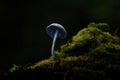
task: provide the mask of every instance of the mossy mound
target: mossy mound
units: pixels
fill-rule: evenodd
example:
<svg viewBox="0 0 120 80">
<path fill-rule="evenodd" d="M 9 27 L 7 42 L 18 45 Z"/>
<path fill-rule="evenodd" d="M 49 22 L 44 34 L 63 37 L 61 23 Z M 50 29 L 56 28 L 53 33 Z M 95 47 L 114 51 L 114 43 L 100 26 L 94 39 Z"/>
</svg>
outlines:
<svg viewBox="0 0 120 80">
<path fill-rule="evenodd" d="M 79 31 L 69 42 L 64 45 L 62 45 L 60 51 L 56 51 L 56 55 L 58 58 L 58 60 L 54 60 L 51 58 L 44 60 L 38 62 L 29 66 L 24 66 L 13 68 L 12 67 L 13 71 L 10 73 L 8 78 L 12 80 L 30 79 L 35 80 L 46 80 L 50 79 L 57 80 L 97 80 L 119 80 L 120 78 L 119 76 L 120 72 L 120 38 L 116 36 L 111 35 L 109 31 L 109 25 L 105 23 L 91 23 L 85 28 Z"/>
<path fill-rule="evenodd" d="M 108 31 L 109 30 L 105 28 L 109 28 L 109 25 L 105 24 L 106 23 L 102 23 L 94 24 L 96 23 L 92 23 L 88 25 L 87 28 L 85 28 L 81 30 L 74 36 L 73 37 L 71 41 L 71 42 L 66 43 L 66 44 L 61 46 L 60 56 L 64 56 L 65 57 L 69 56 L 73 56 L 77 55 L 75 56 L 86 54 L 88 54 L 94 51 L 94 49 L 102 47 L 103 48 L 107 47 L 111 49 L 113 49 L 119 48 L 119 51 L 120 49 L 120 47 L 119 47 L 120 43 L 120 38 L 116 36 L 112 36 Z M 101 48 L 100 51 L 102 50 Z M 112 50 L 114 51 L 116 50 Z"/>
</svg>

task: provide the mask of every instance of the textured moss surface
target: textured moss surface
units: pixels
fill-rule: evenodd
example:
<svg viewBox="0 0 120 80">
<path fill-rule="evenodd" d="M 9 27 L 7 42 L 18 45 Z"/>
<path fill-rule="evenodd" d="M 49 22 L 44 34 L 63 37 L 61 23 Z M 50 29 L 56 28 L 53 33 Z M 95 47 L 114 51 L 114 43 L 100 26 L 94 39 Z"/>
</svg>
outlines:
<svg viewBox="0 0 120 80">
<path fill-rule="evenodd" d="M 15 80 L 27 79 L 38 80 L 46 80 L 50 79 L 57 80 L 119 80 L 120 78 L 119 76 L 120 72 L 120 39 L 119 37 L 114 35 L 113 37 L 109 31 L 109 25 L 105 23 L 90 23 L 87 27 L 79 31 L 76 35 L 72 37 L 71 41 L 70 41 L 65 44 L 61 46 L 60 51 L 56 51 L 56 55 L 58 58 L 58 60 L 53 60 L 51 57 L 48 59 L 37 62 L 34 64 L 28 66 L 24 66 L 13 68 L 12 67 L 12 72 L 9 73 L 8 79 Z"/>
</svg>

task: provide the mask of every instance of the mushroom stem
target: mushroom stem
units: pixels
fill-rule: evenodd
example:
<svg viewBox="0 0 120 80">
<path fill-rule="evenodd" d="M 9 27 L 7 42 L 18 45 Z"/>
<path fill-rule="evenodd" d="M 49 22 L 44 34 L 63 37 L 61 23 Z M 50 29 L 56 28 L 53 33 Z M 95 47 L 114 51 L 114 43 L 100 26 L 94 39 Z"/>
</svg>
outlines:
<svg viewBox="0 0 120 80">
<path fill-rule="evenodd" d="M 54 51 L 55 44 L 58 34 L 58 30 L 56 30 L 56 32 L 54 36 L 52 45 L 51 50 L 51 52 L 53 59 L 57 59 L 56 58 Z"/>
</svg>

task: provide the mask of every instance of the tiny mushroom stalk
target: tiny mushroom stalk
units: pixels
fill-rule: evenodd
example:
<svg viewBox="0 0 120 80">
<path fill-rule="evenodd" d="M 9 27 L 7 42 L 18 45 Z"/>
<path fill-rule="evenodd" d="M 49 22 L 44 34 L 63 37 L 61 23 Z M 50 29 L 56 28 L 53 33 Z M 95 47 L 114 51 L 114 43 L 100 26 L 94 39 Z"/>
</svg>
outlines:
<svg viewBox="0 0 120 80">
<path fill-rule="evenodd" d="M 66 38 L 67 34 L 67 33 L 64 27 L 61 25 L 57 23 L 53 23 L 49 25 L 46 29 L 46 31 L 51 38 L 53 38 L 53 44 L 52 42 L 51 52 L 53 59 L 57 59 L 54 52 L 55 43 L 57 38 L 61 38 L 62 39 Z"/>
</svg>

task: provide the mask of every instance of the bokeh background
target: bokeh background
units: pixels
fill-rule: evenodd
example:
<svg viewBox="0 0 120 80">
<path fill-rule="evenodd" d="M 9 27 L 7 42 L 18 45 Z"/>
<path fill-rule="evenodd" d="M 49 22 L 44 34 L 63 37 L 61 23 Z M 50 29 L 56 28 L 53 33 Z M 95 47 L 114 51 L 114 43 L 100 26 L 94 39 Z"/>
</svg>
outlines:
<svg viewBox="0 0 120 80">
<path fill-rule="evenodd" d="M 54 22 L 60 23 L 61 24 L 66 28 L 68 35 L 66 39 L 62 40 L 58 39 L 56 45 L 56 50 L 58 49 L 59 50 L 60 45 L 64 44 L 65 43 L 74 35 L 81 29 L 85 27 L 91 22 L 102 22 L 109 23 L 111 30 L 117 34 L 118 36 L 120 35 L 119 30 L 120 32 L 119 24 L 120 26 L 120 0 L 0 0 L 0 72 L 8 71 L 11 66 L 12 68 L 12 64 L 24 65 L 28 63 L 33 63 L 43 59 L 48 58 L 51 56 L 50 49 L 51 49 L 52 39 L 47 35 L 46 30 L 45 30 L 48 25 Z"/>
</svg>

